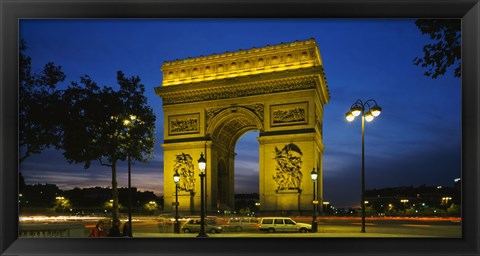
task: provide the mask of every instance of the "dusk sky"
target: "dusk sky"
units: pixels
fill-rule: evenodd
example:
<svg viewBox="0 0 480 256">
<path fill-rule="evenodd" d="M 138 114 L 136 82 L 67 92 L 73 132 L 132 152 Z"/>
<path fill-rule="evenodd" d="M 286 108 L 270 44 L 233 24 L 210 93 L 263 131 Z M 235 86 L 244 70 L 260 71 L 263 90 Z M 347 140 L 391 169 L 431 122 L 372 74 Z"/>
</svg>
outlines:
<svg viewBox="0 0 480 256">
<path fill-rule="evenodd" d="M 423 56 L 422 47 L 429 42 L 429 37 L 420 33 L 413 20 L 407 19 L 204 19 L 159 19 L 43 20 L 29 19 L 20 21 L 20 36 L 26 40 L 28 48 L 26 54 L 32 58 L 33 71 L 38 73 L 49 60 L 61 66 L 67 77 L 62 87 L 86 74 L 101 86 L 108 85 L 117 88 L 116 72 L 120 70 L 127 76 L 139 76 L 146 88 L 146 96 L 157 117 L 155 156 L 148 164 L 135 163 L 132 168 L 132 185 L 140 189 L 153 191 L 158 195 L 163 195 L 163 116 L 162 101 L 154 92 L 154 88 L 162 83 L 161 67 L 165 61 L 243 50 L 314 38 L 318 44 L 324 66 L 331 99 L 325 107 L 323 122 L 323 141 L 326 148 L 323 155 L 324 199 L 337 207 L 358 206 L 360 202 L 361 180 L 361 119 L 350 123 L 345 120 L 345 114 L 356 100 L 375 99 L 383 110 L 381 115 L 365 125 L 366 189 L 400 186 L 439 185 L 453 186 L 454 179 L 461 177 L 461 79 L 453 77 L 453 69 L 436 79 L 423 76 L 425 70 L 413 64 L 413 58 Z M 95 164 L 84 170 L 83 164 L 69 165 L 60 151 L 47 150 L 24 161 L 19 168 L 28 184 L 41 183 L 57 184 L 62 190 L 76 187 L 111 186 L 111 169 Z M 235 177 L 235 193 L 258 192 L 258 132 L 249 132 L 240 139 L 236 146 Z M 127 187 L 127 163 L 120 163 L 118 170 L 119 187 Z"/>
</svg>

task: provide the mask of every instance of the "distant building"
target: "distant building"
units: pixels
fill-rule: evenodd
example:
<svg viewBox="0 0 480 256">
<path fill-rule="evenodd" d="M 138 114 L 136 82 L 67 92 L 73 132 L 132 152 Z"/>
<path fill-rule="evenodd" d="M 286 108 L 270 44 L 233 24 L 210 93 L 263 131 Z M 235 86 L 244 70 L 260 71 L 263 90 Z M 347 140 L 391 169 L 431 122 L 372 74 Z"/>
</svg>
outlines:
<svg viewBox="0 0 480 256">
<path fill-rule="evenodd" d="M 460 193 L 461 189 L 456 182 L 455 187 L 435 186 L 429 186 L 423 185 L 418 187 L 408 186 L 388 188 L 378 189 L 366 190 L 366 206 L 376 213 L 394 214 L 397 213 L 417 213 L 420 211 L 431 211 L 434 213 L 441 212 L 445 213 L 452 204 L 459 205 L 461 204 L 461 200 Z"/>
</svg>

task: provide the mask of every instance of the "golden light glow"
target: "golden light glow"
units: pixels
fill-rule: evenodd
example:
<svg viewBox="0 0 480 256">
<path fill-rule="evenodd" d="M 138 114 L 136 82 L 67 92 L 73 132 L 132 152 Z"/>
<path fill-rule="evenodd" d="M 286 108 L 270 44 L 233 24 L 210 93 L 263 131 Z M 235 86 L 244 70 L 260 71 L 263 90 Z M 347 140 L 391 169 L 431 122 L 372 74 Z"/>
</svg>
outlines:
<svg viewBox="0 0 480 256">
<path fill-rule="evenodd" d="M 380 115 L 381 111 L 381 107 L 377 106 L 375 106 L 371 109 L 370 113 L 371 112 L 374 117 L 376 117 Z"/>
<path fill-rule="evenodd" d="M 345 114 L 346 120 L 350 122 L 352 122 L 355 118 L 355 116 L 350 112 L 349 112 Z"/>
<path fill-rule="evenodd" d="M 371 122 L 374 118 L 374 117 L 371 112 L 369 112 L 364 115 L 365 119 L 367 122 Z"/>
<path fill-rule="evenodd" d="M 206 163 L 204 163 L 200 162 L 199 165 L 199 169 L 203 172 L 204 171 L 206 167 Z"/>
<path fill-rule="evenodd" d="M 355 106 L 351 108 L 351 112 L 355 117 L 360 115 L 362 112 L 362 107 L 360 106 Z"/>
<path fill-rule="evenodd" d="M 318 176 L 317 171 L 316 173 L 315 167 L 311 173 L 311 177 L 313 181 L 316 181 Z"/>
<path fill-rule="evenodd" d="M 178 183 L 180 180 L 180 174 L 179 176 L 178 172 L 175 172 L 174 176 L 173 177 L 175 183 Z"/>
<path fill-rule="evenodd" d="M 198 161 L 199 168 L 202 174 L 205 171 L 206 167 L 206 158 L 205 160 L 204 156 L 202 152 L 200 158 Z"/>
<path fill-rule="evenodd" d="M 304 41 L 299 41 L 264 47 L 212 55 L 173 61 L 169 62 L 165 62 L 161 69 L 164 74 L 162 82 L 162 86 L 176 85 L 223 79 L 235 77 L 240 77 L 264 73 L 270 73 L 309 67 L 320 66 L 322 65 L 315 40 L 311 39 Z M 271 59 L 267 63 L 264 59 Z"/>
</svg>

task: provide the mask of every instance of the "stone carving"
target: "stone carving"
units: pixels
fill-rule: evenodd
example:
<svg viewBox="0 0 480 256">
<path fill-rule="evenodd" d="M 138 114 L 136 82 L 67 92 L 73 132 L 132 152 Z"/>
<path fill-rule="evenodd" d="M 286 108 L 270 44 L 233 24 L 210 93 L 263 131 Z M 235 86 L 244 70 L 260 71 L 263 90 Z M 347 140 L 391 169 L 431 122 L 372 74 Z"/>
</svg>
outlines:
<svg viewBox="0 0 480 256">
<path fill-rule="evenodd" d="M 198 125 L 198 120 L 196 119 L 191 119 L 193 118 L 186 120 L 177 120 L 179 119 L 173 120 L 171 122 L 171 131 L 172 133 L 189 132 L 199 130 L 197 129 Z"/>
<path fill-rule="evenodd" d="M 257 104 L 250 105 L 244 106 L 255 113 L 263 123 L 264 117 L 264 105 L 259 103 Z"/>
<path fill-rule="evenodd" d="M 180 179 L 178 185 L 179 192 L 180 191 L 194 191 L 195 178 L 194 173 L 194 165 L 192 159 L 192 157 L 188 154 L 182 153 L 178 155 L 176 155 L 176 159 L 174 161 L 174 172 L 176 172 L 180 175 Z"/>
<path fill-rule="evenodd" d="M 223 110 L 226 108 L 208 108 L 206 111 L 206 118 L 207 126 L 208 126 L 210 122 L 213 118 L 214 117 Z"/>
<path fill-rule="evenodd" d="M 166 105 L 213 100 L 244 97 L 247 96 L 268 94 L 272 93 L 308 89 L 316 88 L 316 84 L 313 77 L 310 79 L 290 79 L 283 81 L 283 83 L 268 82 L 238 85 L 234 85 L 227 87 L 211 88 L 197 91 L 193 90 L 188 93 L 179 92 L 163 93 L 157 92 L 157 95 L 161 96 L 163 100 L 163 104 Z"/>
<path fill-rule="evenodd" d="M 251 111 L 258 116 L 258 117 L 263 123 L 264 117 L 264 105 L 260 103 L 257 104 L 256 104 L 241 106 L 235 105 L 235 107 L 242 107 L 247 109 Z M 227 107 L 225 108 L 207 108 L 206 111 L 206 121 L 208 127 L 209 125 L 211 120 L 218 114 L 222 111 L 230 108 L 231 107 Z"/>
<path fill-rule="evenodd" d="M 300 189 L 303 176 L 301 171 L 302 163 L 302 153 L 300 149 L 296 144 L 290 143 L 285 146 L 282 150 L 278 150 L 275 146 L 275 155 L 274 159 L 277 161 L 276 174 L 272 177 L 276 182 L 278 186 L 279 191 L 283 190 L 287 190 Z"/>
<path fill-rule="evenodd" d="M 305 109 L 301 108 L 292 108 L 294 109 L 278 110 L 274 111 L 273 114 L 273 123 L 287 123 L 305 121 L 306 119 L 305 113 Z"/>
<path fill-rule="evenodd" d="M 163 85 L 170 85 L 208 80 L 212 79 L 211 74 L 215 73 L 219 78 L 226 75 L 243 76 L 260 73 L 270 73 L 274 71 L 282 71 L 286 68 L 299 69 L 294 64 L 301 64 L 303 69 L 307 65 L 312 66 L 316 66 L 316 57 L 315 52 L 316 42 L 313 40 L 300 41 L 261 48 L 259 49 L 254 48 L 231 53 L 215 54 L 208 56 L 204 56 L 193 58 L 188 58 L 183 60 L 169 61 L 165 62 L 161 69 L 165 74 L 172 71 L 173 76 L 168 76 L 162 81 Z M 300 63 L 293 63 L 298 60 Z M 205 69 L 205 73 L 200 71 Z M 270 67 L 266 69 L 263 67 Z"/>
<path fill-rule="evenodd" d="M 174 116 L 170 116 L 169 119 L 169 134 L 173 135 L 178 134 L 198 133 L 199 131 L 199 115 L 197 114 L 192 114 L 190 115 Z"/>
<path fill-rule="evenodd" d="M 307 119 L 308 103 L 304 102 L 305 103 L 297 103 L 271 106 L 271 126 L 282 125 L 286 125 L 305 124 L 307 123 Z"/>
</svg>

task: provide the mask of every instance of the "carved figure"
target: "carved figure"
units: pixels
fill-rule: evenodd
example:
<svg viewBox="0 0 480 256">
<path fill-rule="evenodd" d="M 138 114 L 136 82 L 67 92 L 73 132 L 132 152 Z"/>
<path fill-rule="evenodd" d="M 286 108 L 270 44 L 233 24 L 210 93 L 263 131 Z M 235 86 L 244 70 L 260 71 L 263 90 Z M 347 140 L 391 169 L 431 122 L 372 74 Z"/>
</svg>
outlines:
<svg viewBox="0 0 480 256">
<path fill-rule="evenodd" d="M 187 120 L 177 119 L 171 121 L 170 126 L 171 126 L 170 131 L 173 132 L 177 133 L 184 132 L 197 131 L 198 129 L 198 120 L 193 118 L 191 118 Z"/>
<path fill-rule="evenodd" d="M 293 109 L 283 110 L 278 110 L 274 111 L 273 116 L 273 122 L 276 123 L 287 123 L 292 122 L 305 121 L 305 109 L 301 108 L 297 108 Z"/>
<path fill-rule="evenodd" d="M 174 167 L 174 171 L 178 172 L 180 176 L 180 180 L 178 184 L 178 187 L 179 191 L 193 191 L 194 189 L 195 180 L 194 173 L 194 165 L 192 159 L 192 157 L 188 154 L 183 153 L 176 156 Z"/>
<path fill-rule="evenodd" d="M 277 161 L 276 174 L 272 177 L 276 182 L 278 186 L 278 190 L 300 189 L 301 182 L 303 177 L 301 170 L 302 163 L 302 153 L 300 149 L 296 144 L 290 143 L 281 150 L 275 147 L 275 155 L 274 159 Z"/>
</svg>

